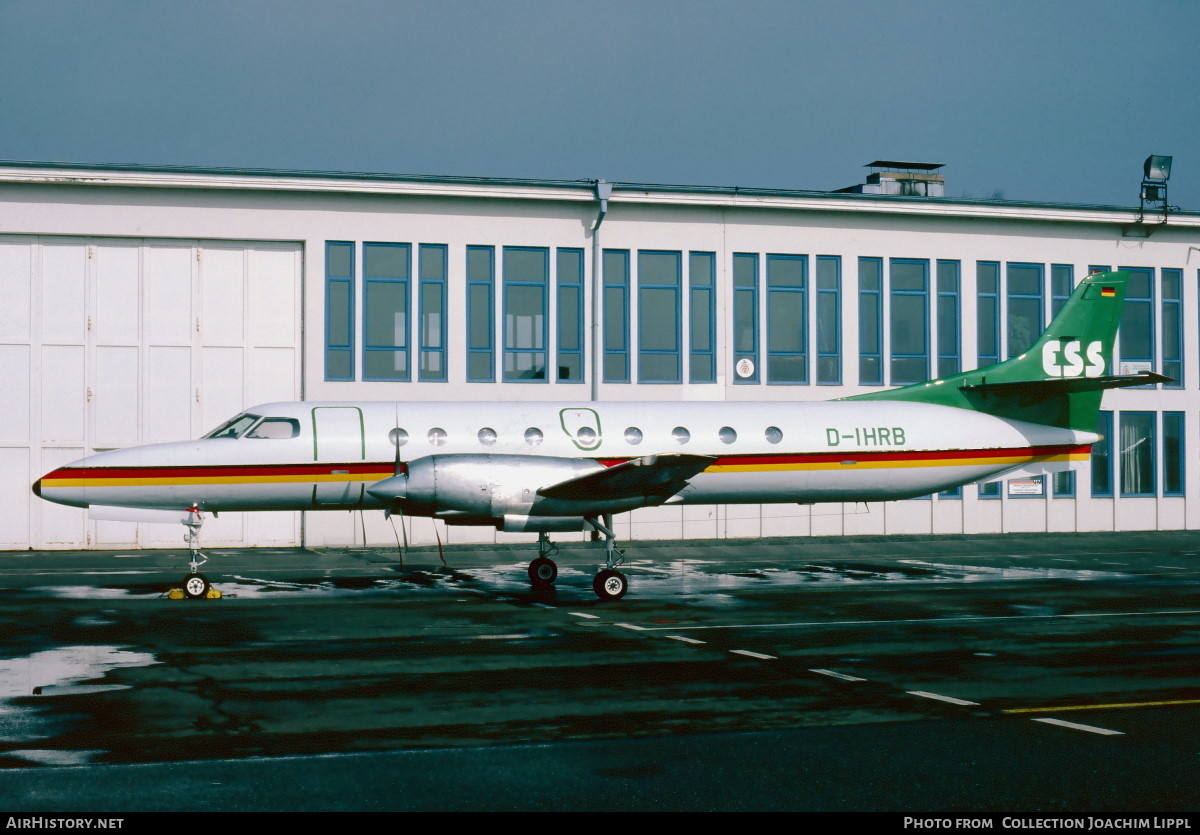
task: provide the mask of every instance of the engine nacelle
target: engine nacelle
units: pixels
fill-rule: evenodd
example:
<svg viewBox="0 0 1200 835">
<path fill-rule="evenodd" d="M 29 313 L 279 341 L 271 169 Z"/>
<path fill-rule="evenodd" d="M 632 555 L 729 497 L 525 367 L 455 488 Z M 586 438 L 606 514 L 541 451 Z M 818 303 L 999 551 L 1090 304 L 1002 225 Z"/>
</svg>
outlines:
<svg viewBox="0 0 1200 835">
<path fill-rule="evenodd" d="M 629 499 L 605 500 L 601 497 L 582 499 L 551 499 L 538 495 L 538 489 L 604 469 L 603 465 L 593 460 L 524 455 L 480 454 L 429 455 L 407 463 L 405 473 L 379 482 L 367 488 L 367 492 L 412 515 L 462 516 L 460 524 L 479 524 L 485 518 L 506 529 L 505 517 L 511 517 L 514 530 L 522 524 L 550 525 L 549 517 L 573 517 L 581 521 L 585 516 L 629 510 L 645 502 Z M 547 521 L 525 523 L 517 521 L 520 516 Z M 538 530 L 544 528 L 530 527 L 526 530 Z"/>
</svg>

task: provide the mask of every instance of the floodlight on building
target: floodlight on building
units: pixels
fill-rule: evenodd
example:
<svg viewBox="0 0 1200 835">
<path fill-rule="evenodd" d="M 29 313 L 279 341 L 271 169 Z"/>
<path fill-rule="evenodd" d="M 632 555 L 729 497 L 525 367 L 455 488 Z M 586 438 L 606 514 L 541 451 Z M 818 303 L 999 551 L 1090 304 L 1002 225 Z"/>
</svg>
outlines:
<svg viewBox="0 0 1200 835">
<path fill-rule="evenodd" d="M 1173 156 L 1152 155 L 1147 157 L 1144 164 L 1144 173 L 1145 179 L 1152 180 L 1160 180 L 1165 181 L 1169 179 Z"/>
</svg>

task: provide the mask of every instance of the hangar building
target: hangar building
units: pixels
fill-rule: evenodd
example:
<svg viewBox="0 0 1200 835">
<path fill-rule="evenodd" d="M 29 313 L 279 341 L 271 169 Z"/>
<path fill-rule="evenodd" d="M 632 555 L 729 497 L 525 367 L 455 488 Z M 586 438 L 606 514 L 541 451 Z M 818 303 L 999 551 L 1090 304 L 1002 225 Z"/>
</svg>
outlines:
<svg viewBox="0 0 1200 835">
<path fill-rule="evenodd" d="M 1177 383 L 1108 392 L 1090 467 L 1055 477 L 998 481 L 920 499 L 867 505 L 660 507 L 618 516 L 617 535 L 633 539 L 1185 529 L 1200 528 L 1200 468 L 1186 461 L 1200 446 L 1198 287 L 1200 280 L 1200 214 L 1165 206 L 1130 208 L 947 197 L 938 166 L 879 161 L 865 183 L 835 192 L 558 181 L 0 162 L 0 549 L 179 547 L 182 528 L 89 519 L 87 512 L 39 501 L 29 487 L 40 474 L 97 450 L 199 436 L 246 407 L 275 400 L 675 400 L 685 423 L 689 400 L 822 400 L 905 384 L 997 361 L 1027 348 L 1081 277 L 1098 268 L 1127 268 L 1134 276 L 1119 338 L 1118 371 L 1154 369 Z M 204 525 L 205 546 L 392 544 L 395 530 L 377 513 L 342 511 L 225 515 Z M 409 519 L 414 543 L 504 541 L 530 538 L 474 527 L 448 529 Z"/>
</svg>

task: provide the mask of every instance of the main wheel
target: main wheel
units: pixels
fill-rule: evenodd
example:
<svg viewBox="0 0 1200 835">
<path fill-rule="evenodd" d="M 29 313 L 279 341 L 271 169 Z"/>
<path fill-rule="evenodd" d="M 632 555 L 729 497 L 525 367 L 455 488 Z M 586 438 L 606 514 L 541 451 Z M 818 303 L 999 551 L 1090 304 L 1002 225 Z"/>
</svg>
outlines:
<svg viewBox="0 0 1200 835">
<path fill-rule="evenodd" d="M 210 584 L 206 577 L 199 573 L 191 573 L 185 576 L 183 584 L 183 590 L 186 596 L 191 599 L 199 599 L 204 598 L 210 588 Z"/>
<path fill-rule="evenodd" d="M 598 572 L 593 581 L 593 588 L 596 595 L 602 600 L 616 600 L 621 598 L 628 592 L 628 582 L 626 576 L 615 570 L 605 569 Z"/>
<path fill-rule="evenodd" d="M 543 557 L 538 557 L 531 562 L 528 568 L 529 579 L 535 587 L 544 587 L 552 585 L 556 580 L 558 573 L 557 565 L 553 560 Z"/>
</svg>

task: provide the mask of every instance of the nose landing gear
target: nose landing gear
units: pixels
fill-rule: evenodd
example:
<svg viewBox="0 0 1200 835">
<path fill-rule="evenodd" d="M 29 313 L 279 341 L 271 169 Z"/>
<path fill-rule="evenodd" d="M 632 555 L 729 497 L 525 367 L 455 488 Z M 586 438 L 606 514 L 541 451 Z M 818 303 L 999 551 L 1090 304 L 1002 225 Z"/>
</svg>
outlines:
<svg viewBox="0 0 1200 835">
<path fill-rule="evenodd" d="M 539 532 L 538 549 L 538 557 L 532 560 L 528 568 L 528 573 L 532 586 L 536 589 L 545 589 L 553 586 L 558 574 L 558 569 L 556 564 L 550 557 L 558 553 L 557 547 L 553 545 L 545 532 Z"/>
<path fill-rule="evenodd" d="M 190 599 L 198 599 L 206 597 L 211 589 L 211 585 L 206 577 L 199 572 L 199 568 L 209 559 L 199 551 L 199 532 L 203 523 L 203 515 L 195 504 L 188 509 L 188 518 L 183 523 L 187 529 L 186 540 L 190 551 L 189 572 L 183 579 L 183 591 L 185 596 Z"/>
</svg>

